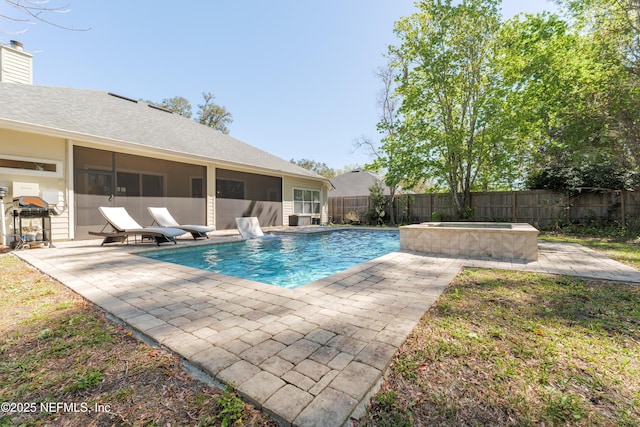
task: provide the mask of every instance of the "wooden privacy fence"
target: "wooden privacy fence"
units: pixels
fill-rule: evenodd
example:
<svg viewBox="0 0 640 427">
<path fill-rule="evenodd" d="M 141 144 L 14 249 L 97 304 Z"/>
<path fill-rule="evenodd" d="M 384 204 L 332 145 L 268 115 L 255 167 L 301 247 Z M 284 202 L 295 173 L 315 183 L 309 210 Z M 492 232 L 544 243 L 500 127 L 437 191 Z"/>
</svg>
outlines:
<svg viewBox="0 0 640 427">
<path fill-rule="evenodd" d="M 634 192 L 622 191 L 586 191 L 574 195 L 564 192 L 545 190 L 481 192 L 471 194 L 472 214 L 470 220 L 496 222 L 526 222 L 538 228 L 547 229 L 573 222 L 581 223 L 588 222 L 602 223 L 616 221 L 624 225 L 640 225 L 640 196 Z M 413 223 L 455 219 L 456 210 L 450 194 L 417 194 L 396 196 L 394 206 L 396 210 L 396 222 Z M 358 197 L 328 197 L 329 220 L 334 223 L 347 223 L 346 217 L 357 216 L 361 222 L 366 222 L 370 203 L 370 196 Z M 384 219 L 389 220 L 389 208 Z"/>
</svg>

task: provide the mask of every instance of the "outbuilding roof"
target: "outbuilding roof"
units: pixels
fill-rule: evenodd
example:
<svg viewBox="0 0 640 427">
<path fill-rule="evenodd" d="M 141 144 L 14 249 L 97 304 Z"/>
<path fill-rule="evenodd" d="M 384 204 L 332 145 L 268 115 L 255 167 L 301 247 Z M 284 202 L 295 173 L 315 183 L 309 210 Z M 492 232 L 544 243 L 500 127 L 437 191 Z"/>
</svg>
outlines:
<svg viewBox="0 0 640 427">
<path fill-rule="evenodd" d="M 20 129 L 82 141 L 97 141 L 122 145 L 140 149 L 148 148 L 184 157 L 225 164 L 251 167 L 274 173 L 296 176 L 327 181 L 322 176 L 216 130 L 179 115 L 167 111 L 142 101 L 138 101 L 104 91 L 10 83 L 0 83 L 0 127 Z"/>
<path fill-rule="evenodd" d="M 390 194 L 389 188 L 384 183 L 381 177 L 371 171 L 356 169 L 335 177 L 330 180 L 334 188 L 329 193 L 329 197 L 345 197 L 370 196 L 370 189 L 377 181 L 382 186 L 385 196 Z"/>
<path fill-rule="evenodd" d="M 384 177 L 377 174 L 371 171 L 362 169 L 356 169 L 330 179 L 333 189 L 329 191 L 328 197 L 352 197 L 369 196 L 371 187 L 378 181 L 383 190 L 383 194 L 389 196 L 390 194 L 390 189 L 384 182 Z M 399 187 L 396 191 L 397 194 L 413 194 L 413 191 L 408 191 Z"/>
</svg>

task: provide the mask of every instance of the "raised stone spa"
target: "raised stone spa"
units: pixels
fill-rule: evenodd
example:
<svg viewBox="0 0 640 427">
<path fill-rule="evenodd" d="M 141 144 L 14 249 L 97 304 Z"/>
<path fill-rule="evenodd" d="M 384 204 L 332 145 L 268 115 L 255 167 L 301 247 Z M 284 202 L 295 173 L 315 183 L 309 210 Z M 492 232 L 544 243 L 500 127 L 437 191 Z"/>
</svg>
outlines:
<svg viewBox="0 0 640 427">
<path fill-rule="evenodd" d="M 400 246 L 402 250 L 475 258 L 510 259 L 524 261 L 536 261 L 538 257 L 538 247 L 537 238 L 539 231 L 528 223 L 496 223 L 474 222 L 427 222 L 424 223 L 400 227 Z"/>
</svg>

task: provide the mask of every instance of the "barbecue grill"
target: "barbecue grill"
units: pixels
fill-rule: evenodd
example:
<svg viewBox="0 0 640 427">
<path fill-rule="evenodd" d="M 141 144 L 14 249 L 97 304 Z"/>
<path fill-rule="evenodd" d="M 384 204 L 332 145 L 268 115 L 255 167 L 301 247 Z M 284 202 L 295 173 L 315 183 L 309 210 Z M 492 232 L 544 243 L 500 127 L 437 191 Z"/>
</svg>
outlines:
<svg viewBox="0 0 640 427">
<path fill-rule="evenodd" d="M 41 198 L 36 196 L 22 196 L 13 199 L 13 208 L 12 212 L 14 233 L 16 238 L 13 243 L 14 249 L 19 249 L 36 245 L 47 245 L 52 248 L 51 231 L 51 215 L 57 215 L 56 209 L 51 208 L 47 202 Z"/>
</svg>

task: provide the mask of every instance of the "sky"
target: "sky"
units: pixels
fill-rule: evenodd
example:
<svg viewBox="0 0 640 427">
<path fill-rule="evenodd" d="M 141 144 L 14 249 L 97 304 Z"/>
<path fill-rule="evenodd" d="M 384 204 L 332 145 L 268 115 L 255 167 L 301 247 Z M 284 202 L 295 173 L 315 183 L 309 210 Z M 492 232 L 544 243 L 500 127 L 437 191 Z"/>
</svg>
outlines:
<svg viewBox="0 0 640 427">
<path fill-rule="evenodd" d="M 70 31 L 42 23 L 9 22 L 0 18 L 0 43 L 17 40 L 23 43 L 25 51 L 33 54 L 33 84 L 109 91 L 135 99 L 143 99 L 160 103 L 163 99 L 180 96 L 189 100 L 195 113 L 205 91 L 215 95 L 214 102 L 227 108 L 234 118 L 229 127 L 231 136 L 287 160 L 309 159 L 339 169 L 369 163 L 372 159 L 366 149 L 354 150 L 354 142 L 363 136 L 379 142 L 376 126 L 380 113 L 376 100 L 382 86 L 374 72 L 385 63 L 384 55 L 388 46 L 396 43 L 392 25 L 399 19 L 416 11 L 414 0 L 194 0 L 186 2 L 147 0 L 115 0 L 103 1 L 49 0 L 48 7 L 68 7 L 68 13 L 46 15 L 55 24 L 86 31 Z M 520 12 L 533 13 L 558 10 L 549 0 L 503 0 L 502 15 L 508 19 Z M 17 16 L 7 3 L 0 0 L 0 15 Z"/>
</svg>

